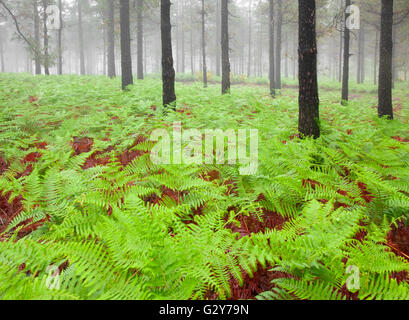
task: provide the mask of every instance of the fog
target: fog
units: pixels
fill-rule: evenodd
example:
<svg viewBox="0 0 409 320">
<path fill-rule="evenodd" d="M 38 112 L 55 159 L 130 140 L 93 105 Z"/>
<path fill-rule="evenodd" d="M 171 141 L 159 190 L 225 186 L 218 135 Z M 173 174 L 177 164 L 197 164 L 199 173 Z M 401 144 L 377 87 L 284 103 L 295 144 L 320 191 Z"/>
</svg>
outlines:
<svg viewBox="0 0 409 320">
<path fill-rule="evenodd" d="M 107 31 L 108 7 L 109 0 L 81 1 L 82 29 L 79 25 L 78 0 L 62 0 L 61 4 L 62 8 L 62 30 L 61 34 L 62 74 L 81 74 L 81 54 L 84 58 L 85 75 L 107 75 L 107 65 L 108 35 Z M 2 0 L 0 6 L 1 72 L 22 72 L 35 73 L 35 45 L 44 56 L 44 3 L 47 7 L 58 8 L 59 0 Z M 230 0 L 229 5 L 229 25 L 231 70 L 234 75 L 244 77 L 267 77 L 269 45 L 268 30 L 268 0 Z M 202 70 L 201 0 L 173 0 L 171 8 L 172 39 L 174 66 L 179 78 L 184 74 L 200 78 Z M 371 81 L 376 82 L 380 20 L 381 1 L 355 1 L 356 6 L 360 9 L 357 16 L 360 21 L 359 29 L 351 29 L 350 52 L 350 77 L 363 81 Z M 341 81 L 343 24 L 342 23 L 342 0 L 319 0 L 317 4 L 318 70 L 320 77 Z M 275 48 L 277 65 L 282 78 L 296 79 L 298 70 L 297 62 L 298 38 L 298 0 L 283 1 L 275 0 Z M 142 54 L 144 75 L 159 74 L 161 70 L 160 15 L 159 1 L 144 0 L 142 12 Z M 220 0 L 205 0 L 205 38 L 207 70 L 210 78 L 220 75 Z M 408 54 L 408 20 L 403 17 L 404 10 L 408 6 L 407 1 L 395 1 L 396 21 L 394 28 L 394 79 L 406 79 L 409 64 L 406 58 Z M 59 30 L 54 28 L 52 16 L 57 12 L 49 8 L 48 23 L 48 57 L 50 74 L 58 74 L 58 42 Z M 137 72 L 137 62 L 138 0 L 130 0 L 131 35 L 131 49 L 133 64 L 133 74 Z M 115 9 L 115 67 L 117 76 L 121 72 L 120 51 L 119 1 L 114 1 Z M 37 2 L 39 22 L 39 40 L 36 45 L 33 6 Z M 16 30 L 17 23 L 21 33 Z M 42 62 L 42 74 L 45 68 Z M 82 35 L 83 46 L 80 39 Z"/>
</svg>

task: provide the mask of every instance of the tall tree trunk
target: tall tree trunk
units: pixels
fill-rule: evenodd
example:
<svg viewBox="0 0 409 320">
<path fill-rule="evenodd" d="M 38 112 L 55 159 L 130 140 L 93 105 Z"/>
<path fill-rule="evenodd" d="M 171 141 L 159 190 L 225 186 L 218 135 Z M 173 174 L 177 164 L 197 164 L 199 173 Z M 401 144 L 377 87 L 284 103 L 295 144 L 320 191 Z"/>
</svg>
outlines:
<svg viewBox="0 0 409 320">
<path fill-rule="evenodd" d="M 342 90 L 342 94 L 341 103 L 345 105 L 349 98 L 349 72 L 350 50 L 350 31 L 347 26 L 347 21 L 350 15 L 346 12 L 346 8 L 348 8 L 351 4 L 351 0 L 346 0 L 346 6 L 344 9 L 345 17 L 343 29 L 344 29 L 344 56 L 343 69 Z"/>
<path fill-rule="evenodd" d="M 47 22 L 47 12 L 46 14 L 47 8 L 47 0 L 42 0 L 44 13 L 43 20 L 43 27 L 44 47 L 44 65 L 45 75 L 49 75 L 50 74 L 49 69 L 49 47 L 48 49 L 49 43 L 48 35 Z"/>
<path fill-rule="evenodd" d="M 274 49 L 275 39 L 274 32 L 275 34 L 274 27 L 274 0 L 269 0 L 269 71 L 270 93 L 273 98 L 275 95 L 276 84 L 275 83 L 275 60 Z"/>
<path fill-rule="evenodd" d="M 339 43 L 339 47 L 338 68 L 338 80 L 341 84 L 342 80 L 342 66 L 343 40 L 344 40 L 343 35 L 343 26 L 341 26 L 340 31 Z M 340 2 L 340 11 L 345 10 L 344 7 L 344 0 L 339 0 Z"/>
<path fill-rule="evenodd" d="M 285 58 L 284 65 L 284 69 L 285 77 L 287 80 L 289 76 L 288 69 L 288 32 L 286 32 L 285 35 L 285 53 L 284 60 Z"/>
<path fill-rule="evenodd" d="M 375 30 L 375 40 L 374 65 L 373 76 L 374 74 L 374 85 L 377 85 L 377 69 L 378 59 L 379 41 L 379 34 L 378 30 Z"/>
<path fill-rule="evenodd" d="M 0 37 L 0 52 L 1 68 L 1 72 L 4 73 L 5 71 L 5 66 L 4 55 L 3 40 L 1 36 Z"/>
<path fill-rule="evenodd" d="M 365 30 L 363 25 L 361 22 L 361 26 L 359 31 L 358 48 L 358 57 L 357 82 L 359 83 L 363 83 L 365 79 Z"/>
<path fill-rule="evenodd" d="M 379 78 L 378 97 L 378 113 L 379 117 L 387 116 L 389 119 L 393 119 L 392 96 L 392 73 L 393 39 L 393 0 L 382 0 L 381 23 L 380 46 Z"/>
<path fill-rule="evenodd" d="M 281 89 L 281 68 L 282 46 L 282 26 L 283 22 L 282 7 L 282 0 L 278 0 L 277 21 L 277 37 L 276 60 L 276 64 L 275 68 L 276 74 L 276 89 Z"/>
<path fill-rule="evenodd" d="M 185 4 L 184 0 L 182 2 L 182 15 L 183 19 L 180 20 L 182 21 L 181 26 L 180 34 L 181 40 L 180 38 L 181 44 L 181 73 L 185 74 L 185 31 L 184 33 L 185 25 L 184 15 L 185 9 Z"/>
<path fill-rule="evenodd" d="M 107 56 L 108 72 L 108 76 L 111 78 L 116 77 L 115 56 L 115 4 L 114 0 L 107 0 L 108 4 L 108 19 L 107 28 L 108 52 Z"/>
<path fill-rule="evenodd" d="M 318 123 L 319 117 L 319 99 L 318 92 L 317 69 L 317 54 L 316 31 L 316 7 L 315 0 L 299 0 L 299 131 L 301 136 L 311 136 L 315 138 L 319 137 L 320 131 Z"/>
<path fill-rule="evenodd" d="M 59 13 L 59 17 L 60 27 L 58 30 L 58 74 L 61 75 L 62 75 L 62 66 L 63 62 L 62 55 L 62 32 L 63 28 L 62 13 L 63 8 L 62 7 L 62 0 L 58 0 Z"/>
<path fill-rule="evenodd" d="M 221 69 L 220 71 L 221 66 L 220 45 L 220 18 L 221 20 L 220 13 L 220 0 L 216 0 L 216 42 L 215 46 L 216 56 L 216 76 L 220 77 Z"/>
<path fill-rule="evenodd" d="M 251 10 L 252 2 L 251 0 L 249 2 L 248 16 L 249 14 L 248 21 L 249 19 L 248 38 L 248 63 L 247 67 L 248 67 L 247 73 L 247 77 L 249 78 L 251 74 L 251 65 L 252 57 L 251 52 L 252 34 L 252 14 Z"/>
<path fill-rule="evenodd" d="M 339 49 L 338 68 L 338 81 L 341 82 L 342 82 L 342 66 L 343 42 L 343 32 L 341 28 L 340 33 L 340 38 Z"/>
<path fill-rule="evenodd" d="M 33 0 L 33 6 L 34 26 L 34 42 L 36 47 L 35 50 L 35 71 L 36 75 L 42 74 L 41 73 L 41 58 L 39 53 L 40 51 L 40 23 L 37 0 Z"/>
<path fill-rule="evenodd" d="M 203 80 L 204 86 L 206 89 L 207 85 L 207 74 L 206 55 L 206 48 L 205 29 L 205 9 L 204 0 L 201 1 L 202 7 L 201 13 L 202 23 L 202 49 L 203 69 Z"/>
<path fill-rule="evenodd" d="M 171 108 L 176 111 L 175 79 L 175 72 L 173 64 L 172 44 L 171 35 L 171 27 L 170 10 L 171 4 L 170 0 L 161 0 L 161 31 L 162 53 L 162 71 L 163 93 L 163 104 L 165 108 Z"/>
<path fill-rule="evenodd" d="M 221 38 L 222 60 L 222 94 L 230 93 L 230 71 L 229 46 L 229 39 L 228 16 L 228 0 L 221 0 Z"/>
<path fill-rule="evenodd" d="M 190 52 L 191 74 L 194 75 L 194 54 L 193 37 L 193 10 L 190 10 Z M 191 2 L 191 7 L 193 4 L 191 0 Z"/>
<path fill-rule="evenodd" d="M 393 43 L 392 56 L 392 89 L 396 88 L 395 87 L 395 81 L 396 81 L 398 77 L 397 66 L 397 37 L 398 27 L 399 26 L 395 25 L 392 30 L 393 34 L 392 39 Z"/>
<path fill-rule="evenodd" d="M 127 86 L 133 84 L 132 64 L 131 49 L 130 27 L 129 4 L 129 0 L 120 0 L 120 32 L 121 54 L 121 61 L 122 83 L 122 89 L 126 90 Z"/>
<path fill-rule="evenodd" d="M 85 60 L 84 47 L 83 34 L 82 15 L 82 0 L 77 0 L 78 12 L 78 27 L 79 45 L 80 65 L 80 73 L 81 75 L 85 75 Z"/>
<path fill-rule="evenodd" d="M 137 0 L 137 53 L 137 77 L 138 79 L 142 79 L 144 78 L 143 65 L 143 0 Z"/>
</svg>

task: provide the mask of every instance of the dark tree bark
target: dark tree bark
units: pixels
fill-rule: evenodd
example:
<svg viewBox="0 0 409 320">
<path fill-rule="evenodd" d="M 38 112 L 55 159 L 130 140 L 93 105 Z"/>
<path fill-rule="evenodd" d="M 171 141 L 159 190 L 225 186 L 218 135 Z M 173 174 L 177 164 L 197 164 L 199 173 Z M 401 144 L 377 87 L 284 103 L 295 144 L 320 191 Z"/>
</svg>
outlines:
<svg viewBox="0 0 409 320">
<path fill-rule="evenodd" d="M 317 75 L 317 54 L 316 31 L 316 7 L 315 0 L 299 0 L 299 131 L 301 136 L 311 136 L 315 138 L 319 137 L 320 131 L 318 123 L 319 117 L 319 101 Z"/>
<path fill-rule="evenodd" d="M 37 0 L 33 0 L 33 7 L 34 27 L 34 44 L 36 48 L 34 53 L 35 55 L 35 72 L 37 75 L 41 74 L 41 58 L 39 53 L 40 47 L 40 24 Z"/>
<path fill-rule="evenodd" d="M 59 17 L 60 27 L 58 30 L 58 74 L 61 75 L 62 75 L 63 71 L 62 70 L 63 61 L 62 56 L 62 32 L 63 28 L 62 9 L 63 11 L 62 4 L 62 0 L 58 0 L 59 13 Z"/>
<path fill-rule="evenodd" d="M 348 8 L 351 4 L 351 0 L 346 0 L 346 6 L 344 9 L 345 17 L 343 29 L 344 29 L 344 56 L 343 67 L 342 90 L 342 94 L 341 103 L 345 105 L 349 98 L 349 72 L 350 50 L 350 31 L 347 27 L 346 23 L 350 15 L 350 14 L 346 13 L 346 8 Z"/>
<path fill-rule="evenodd" d="M 114 0 L 107 0 L 108 4 L 108 16 L 107 29 L 108 51 L 107 58 L 108 76 L 111 78 L 116 77 L 115 56 L 115 4 Z"/>
<path fill-rule="evenodd" d="M 79 45 L 80 65 L 80 73 L 81 75 L 85 75 L 85 62 L 84 47 L 83 34 L 82 15 L 82 0 L 78 0 L 77 2 L 78 10 L 78 27 Z"/>
<path fill-rule="evenodd" d="M 275 97 L 275 91 L 276 87 L 275 82 L 275 58 L 274 49 L 275 39 L 274 32 L 275 34 L 274 27 L 274 0 L 269 0 L 269 77 L 270 89 L 270 93 L 272 97 Z"/>
<path fill-rule="evenodd" d="M 201 1 L 202 7 L 201 13 L 202 23 L 202 46 L 203 72 L 203 80 L 204 86 L 206 89 L 207 85 L 207 74 L 206 55 L 206 47 L 205 28 L 205 9 L 204 0 Z"/>
<path fill-rule="evenodd" d="M 121 53 L 122 85 L 122 89 L 126 90 L 127 86 L 133 84 L 132 64 L 131 49 L 130 27 L 129 4 L 129 0 L 120 0 L 120 33 Z"/>
<path fill-rule="evenodd" d="M 220 76 L 221 72 L 221 67 L 220 42 L 220 18 L 221 20 L 220 13 L 220 0 L 216 0 L 216 42 L 215 46 L 216 56 L 216 76 Z"/>
<path fill-rule="evenodd" d="M 48 4 L 47 5 L 47 0 L 44 0 L 42 1 L 43 5 L 44 14 L 43 19 L 43 27 L 44 47 L 44 65 L 45 75 L 49 75 L 50 74 L 49 67 L 49 47 L 48 49 L 49 43 L 48 35 L 47 20 L 47 16 L 46 12 Z"/>
<path fill-rule="evenodd" d="M 221 38 L 222 60 L 222 94 L 230 93 L 230 71 L 229 46 L 229 42 L 228 13 L 229 15 L 228 8 L 228 0 L 221 0 Z"/>
<path fill-rule="evenodd" d="M 379 68 L 378 107 L 378 113 L 379 117 L 387 116 L 389 119 L 393 119 L 392 96 L 392 68 L 393 46 L 393 0 L 382 0 L 381 26 L 380 41 L 380 57 Z"/>
<path fill-rule="evenodd" d="M 171 108 L 176 111 L 175 79 L 175 74 L 172 49 L 171 31 L 171 27 L 170 10 L 171 4 L 170 0 L 161 0 L 161 31 L 162 53 L 162 69 L 163 101 L 163 105 L 165 108 Z"/>
<path fill-rule="evenodd" d="M 144 77 L 143 64 L 143 0 L 137 0 L 137 78 L 139 79 L 143 79 Z"/>
<path fill-rule="evenodd" d="M 276 73 L 276 89 L 281 89 L 281 68 L 282 46 L 282 26 L 283 22 L 282 5 L 282 0 L 278 0 L 277 2 L 278 6 L 277 15 L 277 36 L 276 63 L 275 69 Z"/>
</svg>

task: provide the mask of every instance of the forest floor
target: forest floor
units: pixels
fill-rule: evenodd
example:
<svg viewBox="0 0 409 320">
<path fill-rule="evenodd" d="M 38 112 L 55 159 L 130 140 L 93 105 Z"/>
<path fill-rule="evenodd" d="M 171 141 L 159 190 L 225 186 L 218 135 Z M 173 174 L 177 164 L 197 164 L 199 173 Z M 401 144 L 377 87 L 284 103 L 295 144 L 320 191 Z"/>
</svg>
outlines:
<svg viewBox="0 0 409 320">
<path fill-rule="evenodd" d="M 77 298 L 132 298 L 219 299 L 288 298 L 308 299 L 341 297 L 350 299 L 387 298 L 384 287 L 401 286 L 394 292 L 399 297 L 409 297 L 409 230 L 404 219 L 409 212 L 409 92 L 405 83 L 397 83 L 393 100 L 395 120 L 377 119 L 377 90 L 372 84 L 352 85 L 350 103 L 344 107 L 339 104 L 340 90 L 338 83 L 324 82 L 320 91 L 321 138 L 316 141 L 299 139 L 297 132 L 298 92 L 292 81 L 288 82 L 274 100 L 270 98 L 266 85 L 233 85 L 231 95 L 221 96 L 218 84 L 204 89 L 200 83 L 176 83 L 177 111 L 164 116 L 161 109 L 161 83 L 156 80 L 137 81 L 129 92 L 122 93 L 119 80 L 88 76 L 35 77 L 30 75 L 0 74 L 0 275 L 0 282 L 9 281 L 9 287 L 0 285 L 0 296 L 11 297 L 39 294 L 39 287 L 24 291 L 16 286 L 35 286 L 26 279 L 40 277 L 47 261 L 52 264 L 60 260 L 59 269 L 61 273 L 76 265 L 86 279 L 93 271 L 104 284 L 99 291 L 85 281 L 82 290 L 73 291 L 68 284 L 63 292 Z M 257 129 L 259 138 L 258 172 L 250 177 L 238 174 L 239 165 L 153 165 L 148 156 L 154 144 L 148 139 L 155 128 L 170 130 L 175 121 L 180 121 L 183 129 Z M 75 240 L 82 244 L 94 241 L 107 255 L 94 254 L 93 258 L 114 268 L 126 285 L 138 287 L 120 295 L 104 271 L 79 262 L 82 258 L 65 244 Z M 367 277 L 359 292 L 349 292 L 345 285 L 345 266 L 347 260 L 355 262 Z M 59 246 L 55 254 L 43 252 L 40 260 L 38 250 L 52 242 Z M 151 224 L 157 235 L 146 234 L 135 219 Z M 17 254 L 19 244 L 33 251 L 28 255 Z M 25 276 L 11 282 L 12 274 L 26 270 Z M 128 227 L 124 221 L 131 225 L 128 236 L 119 234 Z M 41 293 L 46 297 L 55 297 L 56 292 Z M 383 283 L 377 292 L 374 283 Z"/>
</svg>

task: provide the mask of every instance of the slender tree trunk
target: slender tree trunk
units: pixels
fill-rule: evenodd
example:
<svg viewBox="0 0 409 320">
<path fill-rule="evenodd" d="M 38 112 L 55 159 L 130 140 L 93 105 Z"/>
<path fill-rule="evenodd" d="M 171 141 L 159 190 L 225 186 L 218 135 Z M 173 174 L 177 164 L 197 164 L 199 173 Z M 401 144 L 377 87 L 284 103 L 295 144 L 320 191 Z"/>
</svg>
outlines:
<svg viewBox="0 0 409 320">
<path fill-rule="evenodd" d="M 221 0 L 221 38 L 222 60 L 222 94 L 230 93 L 230 70 L 229 47 L 229 39 L 228 16 L 228 0 Z"/>
<path fill-rule="evenodd" d="M 137 35 L 137 77 L 138 79 L 142 79 L 144 78 L 143 67 L 143 0 L 137 0 L 137 30 L 138 28 Z"/>
<path fill-rule="evenodd" d="M 201 13 L 202 23 L 202 48 L 203 68 L 203 80 L 204 86 L 206 89 L 207 85 L 207 74 L 206 55 L 206 48 L 205 29 L 205 9 L 204 0 L 201 1 L 202 7 Z"/>
<path fill-rule="evenodd" d="M 4 73 L 5 71 L 5 66 L 4 55 L 3 40 L 1 36 L 0 37 L 0 52 L 1 68 L 1 72 Z"/>
<path fill-rule="evenodd" d="M 63 28 L 62 11 L 63 10 L 62 5 L 62 0 L 58 0 L 59 13 L 59 17 L 60 27 L 58 30 L 58 74 L 61 75 L 62 75 L 63 71 L 62 70 L 63 61 L 62 56 L 62 32 Z"/>
<path fill-rule="evenodd" d="M 318 92 L 317 69 L 317 54 L 316 31 L 316 7 L 315 0 L 299 0 L 299 131 L 301 136 L 311 136 L 315 138 L 320 137 L 320 131 L 318 123 L 319 117 L 319 99 Z"/>
<path fill-rule="evenodd" d="M 378 97 L 379 101 L 378 108 L 378 113 L 379 117 L 387 116 L 389 119 L 393 119 L 392 96 L 392 73 L 393 39 L 393 0 L 382 0 L 381 23 L 380 46 L 379 80 Z"/>
<path fill-rule="evenodd" d="M 365 81 L 366 76 L 365 57 L 366 53 L 365 48 L 365 40 L 366 42 L 365 36 L 366 38 L 365 31 L 366 33 L 365 27 L 362 23 L 361 26 L 361 27 L 363 31 L 362 38 L 362 43 L 361 66 L 361 83 L 364 83 Z"/>
<path fill-rule="evenodd" d="M 251 10 L 252 2 L 251 0 L 249 2 L 249 7 L 248 11 L 249 19 L 248 38 L 248 64 L 247 77 L 249 78 L 251 75 L 251 65 L 252 57 L 251 52 L 252 34 L 252 14 Z"/>
<path fill-rule="evenodd" d="M 363 35 L 364 30 L 362 25 L 361 23 L 361 27 L 359 31 L 358 42 L 358 52 L 357 63 L 357 82 L 358 84 L 362 83 L 362 72 L 363 54 L 363 41 L 364 33 Z"/>
<path fill-rule="evenodd" d="M 275 97 L 275 91 L 276 87 L 275 80 L 275 64 L 274 45 L 275 41 L 274 30 L 274 0 L 269 0 L 269 75 L 270 89 L 270 93 L 272 97 Z"/>
<path fill-rule="evenodd" d="M 374 59 L 374 68 L 373 72 L 374 76 L 374 85 L 377 85 L 377 69 L 378 59 L 379 41 L 379 34 L 378 30 L 375 30 L 375 42 Z"/>
<path fill-rule="evenodd" d="M 35 54 L 35 71 L 36 75 L 42 74 L 41 73 L 41 58 L 39 54 L 40 48 L 40 24 L 37 0 L 33 0 L 33 5 L 34 25 L 34 42 L 36 47 Z"/>
<path fill-rule="evenodd" d="M 77 2 L 78 8 L 78 25 L 79 45 L 80 65 L 80 73 L 81 75 L 85 75 L 85 61 L 84 46 L 83 35 L 82 16 L 82 0 L 78 0 Z"/>
<path fill-rule="evenodd" d="M 343 32 L 341 27 L 340 33 L 339 54 L 338 63 L 339 61 L 338 68 L 338 81 L 341 82 L 342 82 L 342 65 L 343 47 Z"/>
<path fill-rule="evenodd" d="M 392 89 L 396 88 L 395 87 L 395 81 L 396 81 L 398 77 L 397 66 L 397 31 L 398 27 L 399 26 L 395 25 L 392 30 L 393 34 L 392 38 L 393 43 L 392 56 Z"/>
<path fill-rule="evenodd" d="M 285 78 L 288 79 L 289 75 L 288 70 L 288 32 L 286 32 L 285 35 L 285 53 L 284 60 L 285 58 L 284 67 Z"/>
<path fill-rule="evenodd" d="M 350 49 L 350 31 L 347 26 L 347 19 L 349 18 L 350 14 L 346 13 L 346 8 L 348 8 L 351 4 L 351 0 L 346 0 L 346 6 L 344 9 L 345 17 L 343 29 L 344 29 L 344 56 L 343 71 L 342 92 L 342 96 L 341 103 L 345 105 L 349 98 L 349 71 Z"/>
<path fill-rule="evenodd" d="M 281 68 L 282 46 L 282 25 L 283 21 L 282 10 L 282 0 L 278 0 L 277 21 L 277 36 L 276 63 L 275 69 L 276 73 L 276 89 L 281 89 Z"/>
<path fill-rule="evenodd" d="M 171 4 L 170 0 L 161 0 L 161 31 L 162 53 L 162 71 L 163 93 L 163 104 L 165 108 L 171 108 L 176 111 L 175 79 L 175 72 L 173 64 L 172 44 L 171 35 L 171 27 L 170 10 Z"/>
<path fill-rule="evenodd" d="M 216 42 L 215 46 L 216 56 L 216 76 L 220 77 L 221 69 L 220 71 L 221 65 L 220 42 L 220 18 L 221 20 L 220 13 L 220 0 L 216 0 Z"/>
<path fill-rule="evenodd" d="M 181 19 L 181 27 L 180 34 L 181 40 L 180 38 L 181 44 L 181 73 L 185 74 L 185 33 L 184 31 L 185 27 L 184 16 L 185 8 L 185 4 L 184 0 L 182 2 L 182 15 L 183 19 Z"/>
<path fill-rule="evenodd" d="M 46 12 L 47 8 L 47 0 L 42 0 L 44 13 L 43 20 L 43 25 L 44 49 L 44 65 L 45 75 L 49 75 L 50 74 L 49 69 L 49 47 L 48 49 L 49 43 L 48 35 L 47 22 L 47 16 Z"/>
<path fill-rule="evenodd" d="M 190 10 L 190 52 L 191 74 L 194 75 L 194 54 L 193 37 L 193 12 L 194 11 Z M 191 7 L 193 4 L 191 0 L 191 2 Z"/>
<path fill-rule="evenodd" d="M 108 4 L 108 17 L 107 28 L 108 52 L 107 56 L 108 72 L 108 76 L 111 78 L 116 77 L 115 56 L 115 4 L 114 0 L 107 0 Z"/>
<path fill-rule="evenodd" d="M 131 49 L 130 27 L 129 4 L 129 0 L 120 0 L 120 31 L 121 53 L 121 61 L 122 83 L 122 89 L 126 90 L 127 86 L 133 84 L 132 64 Z"/>
</svg>

